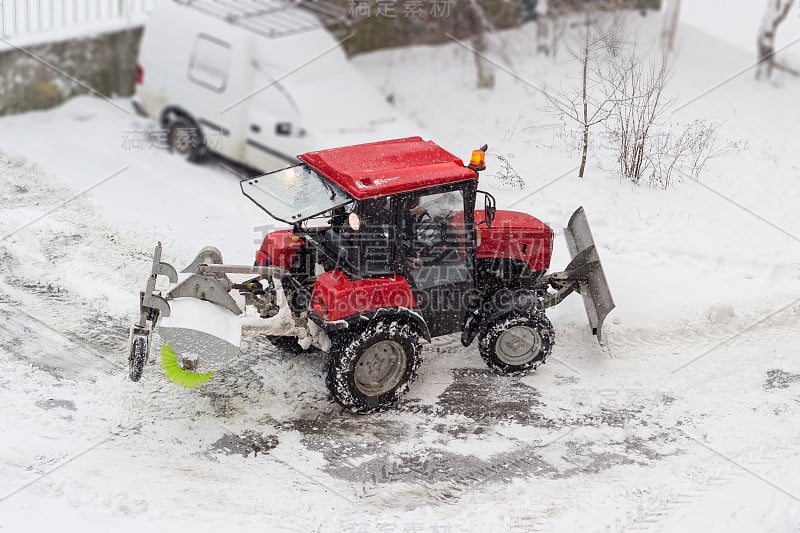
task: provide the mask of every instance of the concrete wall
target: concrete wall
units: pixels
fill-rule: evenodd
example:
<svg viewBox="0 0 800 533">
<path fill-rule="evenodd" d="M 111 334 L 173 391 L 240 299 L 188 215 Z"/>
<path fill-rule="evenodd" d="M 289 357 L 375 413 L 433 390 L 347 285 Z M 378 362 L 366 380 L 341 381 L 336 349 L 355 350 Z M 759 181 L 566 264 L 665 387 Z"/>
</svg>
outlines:
<svg viewBox="0 0 800 533">
<path fill-rule="evenodd" d="M 86 86 L 106 96 L 127 96 L 133 94 L 135 79 L 135 66 L 142 26 L 99 34 L 16 48 L 6 48 L 0 52 L 0 115 L 4 115 L 52 107 L 75 95 L 91 93 Z M 61 72 L 69 75 L 81 82 L 77 83 Z"/>
</svg>

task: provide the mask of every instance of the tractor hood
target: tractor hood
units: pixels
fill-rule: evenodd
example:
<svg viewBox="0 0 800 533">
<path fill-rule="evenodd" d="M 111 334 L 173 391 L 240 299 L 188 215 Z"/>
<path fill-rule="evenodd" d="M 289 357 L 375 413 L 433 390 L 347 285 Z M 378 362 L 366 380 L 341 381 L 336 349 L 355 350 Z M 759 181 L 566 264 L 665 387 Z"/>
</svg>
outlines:
<svg viewBox="0 0 800 533">
<path fill-rule="evenodd" d="M 527 263 L 532 271 L 548 270 L 552 253 L 553 231 L 547 224 L 528 214 L 514 211 L 498 210 L 491 228 L 481 222 L 485 221 L 484 210 L 475 210 L 475 223 L 482 223 L 478 226 L 479 236 L 479 241 L 476 251 L 478 259 L 489 259 L 502 258 L 522 261 Z"/>
<path fill-rule="evenodd" d="M 491 229 L 481 224 L 481 231 L 483 235 L 527 236 L 528 234 L 550 238 L 552 230 L 549 226 L 535 217 L 529 214 L 521 212 L 505 210 L 497 210 L 496 215 Z M 485 212 L 482 210 L 476 210 L 474 215 L 476 223 L 481 223 L 485 220 Z"/>
</svg>

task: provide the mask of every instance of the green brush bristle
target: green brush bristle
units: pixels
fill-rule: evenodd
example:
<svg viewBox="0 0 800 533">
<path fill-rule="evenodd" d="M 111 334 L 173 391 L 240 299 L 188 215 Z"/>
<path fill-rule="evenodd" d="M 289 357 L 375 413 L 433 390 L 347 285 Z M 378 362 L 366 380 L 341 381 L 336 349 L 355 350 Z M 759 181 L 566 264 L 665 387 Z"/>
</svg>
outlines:
<svg viewBox="0 0 800 533">
<path fill-rule="evenodd" d="M 161 350 L 161 360 L 162 366 L 168 379 L 177 385 L 188 388 L 194 388 L 208 381 L 214 374 L 214 372 L 202 373 L 195 372 L 182 369 L 179 364 L 175 353 L 171 347 L 163 342 Z"/>
</svg>

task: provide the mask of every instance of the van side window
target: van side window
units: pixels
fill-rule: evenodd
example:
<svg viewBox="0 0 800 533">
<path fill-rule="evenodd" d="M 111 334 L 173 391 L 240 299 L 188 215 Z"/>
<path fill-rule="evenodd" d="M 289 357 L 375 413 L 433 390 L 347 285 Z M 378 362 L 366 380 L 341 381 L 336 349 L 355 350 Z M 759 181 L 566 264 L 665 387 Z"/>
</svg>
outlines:
<svg viewBox="0 0 800 533">
<path fill-rule="evenodd" d="M 231 51 L 230 44 L 202 33 L 197 35 L 194 45 L 189 65 L 188 77 L 192 81 L 208 89 L 218 92 L 225 92 L 230 67 Z"/>
</svg>

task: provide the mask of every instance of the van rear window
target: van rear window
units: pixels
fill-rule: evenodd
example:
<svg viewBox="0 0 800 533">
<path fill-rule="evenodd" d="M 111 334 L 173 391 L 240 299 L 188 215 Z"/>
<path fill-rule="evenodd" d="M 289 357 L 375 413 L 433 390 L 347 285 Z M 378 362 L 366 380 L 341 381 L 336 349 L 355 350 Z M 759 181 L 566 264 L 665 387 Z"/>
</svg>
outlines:
<svg viewBox="0 0 800 533">
<path fill-rule="evenodd" d="M 190 80 L 208 89 L 218 92 L 224 92 L 227 82 L 231 57 L 231 48 L 230 44 L 205 34 L 198 34 L 195 41 L 189 66 L 188 76 Z"/>
</svg>

